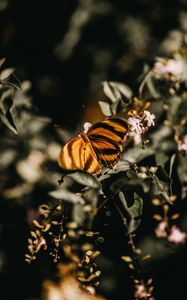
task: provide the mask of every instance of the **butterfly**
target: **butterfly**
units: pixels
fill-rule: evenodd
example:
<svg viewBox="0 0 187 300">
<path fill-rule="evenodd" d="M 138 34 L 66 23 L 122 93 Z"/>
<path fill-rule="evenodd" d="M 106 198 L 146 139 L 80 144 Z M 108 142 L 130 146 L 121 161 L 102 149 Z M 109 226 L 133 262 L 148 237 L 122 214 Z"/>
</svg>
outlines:
<svg viewBox="0 0 187 300">
<path fill-rule="evenodd" d="M 120 146 L 127 132 L 128 126 L 127 122 L 125 120 L 118 118 L 109 118 L 102 121 L 94 124 L 88 129 L 87 133 L 82 132 L 76 137 L 69 140 L 61 150 L 59 156 L 59 164 L 63 169 L 70 170 L 83 170 L 93 174 L 100 174 L 103 166 L 111 168 L 119 159 L 121 152 Z"/>
</svg>

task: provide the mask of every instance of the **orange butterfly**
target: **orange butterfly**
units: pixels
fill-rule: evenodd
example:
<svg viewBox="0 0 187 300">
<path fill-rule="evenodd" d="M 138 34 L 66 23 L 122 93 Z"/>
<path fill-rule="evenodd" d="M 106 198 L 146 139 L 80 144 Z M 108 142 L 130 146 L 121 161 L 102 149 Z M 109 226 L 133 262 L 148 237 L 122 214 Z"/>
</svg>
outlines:
<svg viewBox="0 0 187 300">
<path fill-rule="evenodd" d="M 90 127 L 87 133 L 82 132 L 78 137 L 73 138 L 61 149 L 59 157 L 59 164 L 63 169 L 70 170 L 75 170 L 80 169 L 89 172 L 93 174 L 97 174 L 101 173 L 101 166 L 109 167 L 111 168 L 118 160 L 120 156 L 121 152 L 119 145 L 122 141 L 127 131 L 128 126 L 126 121 L 118 118 L 110 118 L 100 122 L 96 123 Z"/>
</svg>

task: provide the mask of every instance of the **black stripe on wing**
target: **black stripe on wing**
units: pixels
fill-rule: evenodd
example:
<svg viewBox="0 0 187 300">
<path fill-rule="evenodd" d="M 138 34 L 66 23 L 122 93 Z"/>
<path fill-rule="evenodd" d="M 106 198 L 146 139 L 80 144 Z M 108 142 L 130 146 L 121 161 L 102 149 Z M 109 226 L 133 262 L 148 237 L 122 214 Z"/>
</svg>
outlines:
<svg viewBox="0 0 187 300">
<path fill-rule="evenodd" d="M 116 135 L 121 139 L 123 139 L 124 135 L 124 133 L 116 130 L 115 129 L 114 127 L 108 124 L 103 123 L 101 122 L 102 123 L 97 123 L 91 127 L 90 131 L 88 131 L 88 135 L 90 139 L 93 136 L 97 135 L 97 133 L 92 133 L 92 129 L 94 131 L 96 128 L 99 134 L 99 130 L 100 131 L 103 131 L 103 135 L 102 132 L 100 132 L 100 135 L 102 135 L 102 137 L 105 137 L 105 134 L 109 135 L 110 133 L 110 132 Z M 104 129 L 108 130 L 106 131 L 102 130 Z"/>
<path fill-rule="evenodd" d="M 109 154 L 103 153 L 99 151 L 98 153 L 99 159 L 102 164 L 103 165 L 107 167 L 111 167 L 117 163 L 120 157 L 120 152 L 116 152 L 115 154 Z"/>
<path fill-rule="evenodd" d="M 112 123 L 110 122 L 114 123 L 119 124 L 123 127 L 127 129 L 128 128 L 128 124 L 127 121 L 124 120 L 119 118 L 109 118 L 107 119 L 106 119 L 102 122 L 108 122 Z"/>
<path fill-rule="evenodd" d="M 121 153 L 119 145 L 116 143 L 112 143 L 114 142 L 107 139 L 101 138 L 100 139 L 90 140 L 91 142 L 91 144 L 97 156 L 99 161 L 104 165 L 108 167 L 110 167 L 114 165 L 118 160 L 120 156 Z"/>
<path fill-rule="evenodd" d="M 103 140 L 104 141 L 108 142 L 115 146 L 118 145 L 117 142 L 107 136 L 100 134 L 93 134 L 89 136 L 89 138 L 92 144 L 93 142 L 96 143 Z"/>
</svg>

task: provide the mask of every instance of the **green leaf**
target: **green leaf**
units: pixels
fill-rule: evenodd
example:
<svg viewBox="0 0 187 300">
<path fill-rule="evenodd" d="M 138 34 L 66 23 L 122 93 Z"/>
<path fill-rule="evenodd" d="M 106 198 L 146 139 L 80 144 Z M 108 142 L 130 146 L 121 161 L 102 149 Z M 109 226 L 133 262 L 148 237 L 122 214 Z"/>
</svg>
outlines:
<svg viewBox="0 0 187 300">
<path fill-rule="evenodd" d="M 109 82 L 105 81 L 104 83 L 103 81 L 103 90 L 106 95 L 112 102 L 117 102 L 115 101 L 121 100 L 125 98 L 130 100 L 133 94 L 131 89 L 125 84 L 120 82 L 116 82 L 110 81 Z"/>
<path fill-rule="evenodd" d="M 130 208 L 129 206 L 129 211 L 132 219 L 131 220 L 128 227 L 128 232 L 129 234 L 135 231 L 139 226 L 141 222 L 142 213 L 143 207 L 143 202 L 142 198 L 140 198 L 136 193 L 136 200 L 135 198 L 134 203 Z"/>
<path fill-rule="evenodd" d="M 116 91 L 111 84 L 111 82 L 104 81 L 102 84 L 103 84 L 103 90 L 106 96 L 113 102 L 114 102 L 121 98 L 119 91 Z"/>
<path fill-rule="evenodd" d="M 158 167 L 157 165 L 157 170 L 156 174 L 159 180 L 160 179 L 162 181 L 169 183 L 171 183 L 171 179 L 165 170 L 160 164 Z"/>
<path fill-rule="evenodd" d="M 63 189 L 59 189 L 59 190 L 49 192 L 49 195 L 53 197 L 54 198 L 61 200 L 63 200 L 69 202 L 73 204 L 79 204 L 84 205 L 85 203 L 84 199 L 79 196 L 78 195 Z"/>
<path fill-rule="evenodd" d="M 75 172 L 67 175 L 66 177 L 69 177 L 73 179 L 80 184 L 94 189 L 99 189 L 101 188 L 101 184 L 100 183 L 97 179 L 97 178 L 92 175 L 92 174 L 84 172 L 78 171 L 79 172 Z"/>
<path fill-rule="evenodd" d="M 133 93 L 131 89 L 125 84 L 120 82 L 112 82 L 111 80 L 110 84 L 113 88 L 114 89 L 120 93 L 120 95 L 128 99 L 130 99 L 132 97 Z"/>
<path fill-rule="evenodd" d="M 181 97 L 177 96 L 174 96 L 176 97 L 171 97 L 173 98 L 169 99 L 171 101 L 167 101 L 169 102 L 169 112 L 174 119 L 176 118 L 177 114 L 177 113 L 179 110 L 179 108 L 183 100 Z"/>
<path fill-rule="evenodd" d="M 133 205 L 129 207 L 127 206 L 127 202 L 123 193 L 124 192 L 120 192 L 119 195 L 120 200 L 123 205 L 123 206 L 128 214 L 129 218 L 130 216 L 130 221 L 127 223 L 126 221 L 126 225 L 128 230 L 128 234 L 129 234 L 136 230 L 140 224 L 141 220 L 142 213 L 143 207 L 143 202 L 142 198 L 141 198 L 135 193 L 134 192 L 134 197 L 136 197 Z"/>
<path fill-rule="evenodd" d="M 15 70 L 14 68 L 8 68 L 4 70 L 3 70 L 0 75 L 0 81 L 3 81 L 9 77 Z"/>
<path fill-rule="evenodd" d="M 106 116 L 107 116 L 107 117 L 112 115 L 110 105 L 109 103 L 102 101 L 97 102 L 99 103 L 102 113 Z"/>
</svg>

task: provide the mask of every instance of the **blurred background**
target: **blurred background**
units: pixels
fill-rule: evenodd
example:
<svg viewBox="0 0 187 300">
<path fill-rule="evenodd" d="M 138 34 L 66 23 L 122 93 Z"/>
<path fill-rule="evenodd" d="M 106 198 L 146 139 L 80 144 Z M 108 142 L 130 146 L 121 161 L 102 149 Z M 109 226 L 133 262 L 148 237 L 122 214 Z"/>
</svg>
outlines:
<svg viewBox="0 0 187 300">
<path fill-rule="evenodd" d="M 101 98 L 101 82 L 105 80 L 113 80 L 125 82 L 135 89 L 137 85 L 137 78 L 141 72 L 145 62 L 150 62 L 156 54 L 169 52 L 173 48 L 177 47 L 180 40 L 180 32 L 186 25 L 186 0 L 177 0 L 172 3 L 168 0 L 161 1 L 139 0 L 126 1 L 120 0 L 97 1 L 93 0 L 68 1 L 64 0 L 27 1 L 19 0 L 0 0 L 0 57 L 6 57 L 6 66 L 12 66 L 16 68 L 16 74 L 20 80 L 29 79 L 32 83 L 32 95 L 36 106 L 41 112 L 53 118 L 54 122 L 73 128 L 78 125 L 83 117 L 92 121 L 93 116 L 89 108 L 94 112 L 95 100 Z M 166 38 L 170 39 L 171 45 L 166 46 L 163 42 Z"/>
<path fill-rule="evenodd" d="M 20 81 L 29 80 L 32 85 L 29 93 L 33 100 L 35 110 L 38 114 L 51 118 L 54 124 L 58 124 L 69 130 L 74 130 L 80 127 L 84 121 L 95 122 L 103 118 L 97 102 L 104 97 L 101 83 L 106 80 L 120 81 L 129 85 L 135 93 L 138 87 L 138 79 L 146 62 L 152 64 L 155 56 L 163 55 L 169 56 L 178 49 L 182 41 L 182 34 L 187 31 L 187 0 L 176 0 L 172 2 L 168 0 L 133 0 L 129 1 L 119 0 L 70 0 L 34 0 L 30 1 L 18 0 L 0 0 L 0 58 L 6 57 L 5 68 L 14 67 L 16 75 Z M 35 262 L 30 265 L 25 265 L 24 258 L 29 221 L 25 221 L 25 205 L 21 200 L 15 203 L 2 202 L 0 216 L 3 224 L 1 238 L 1 282 L 3 286 L 1 291 L 0 300 L 9 299 L 19 299 L 35 300 L 39 298 L 42 279 L 47 277 L 53 268 L 53 264 L 43 255 L 38 266 Z M 107 254 L 102 263 L 104 275 L 106 279 L 102 284 L 100 292 L 109 299 L 121 299 L 120 294 L 128 290 L 123 299 L 133 299 L 133 291 L 129 277 L 129 270 L 121 262 L 120 256 L 124 254 L 125 245 L 116 248 L 120 243 L 123 230 L 120 219 L 113 212 L 113 224 L 106 220 L 108 226 L 102 229 L 107 238 L 103 251 Z M 163 252 L 163 257 L 154 259 L 150 269 L 155 278 L 157 300 L 174 299 L 187 300 L 187 290 L 181 290 L 181 286 L 185 286 L 185 277 L 181 276 L 179 281 L 176 275 L 186 270 L 186 260 L 183 249 L 180 255 L 167 249 L 167 245 L 152 243 L 145 237 L 143 244 L 145 248 L 150 250 L 153 244 L 158 246 L 154 253 Z M 139 237 L 154 231 L 154 226 L 148 205 L 144 212 L 149 216 L 144 218 L 138 233 Z M 46 198 L 47 190 L 36 188 L 40 198 Z M 16 175 L 11 169 L 8 177 L 15 179 Z M 36 198 L 33 207 L 37 207 L 37 193 Z M 105 216 L 100 216 L 102 224 Z M 27 196 L 26 203 L 31 203 Z"/>
</svg>

